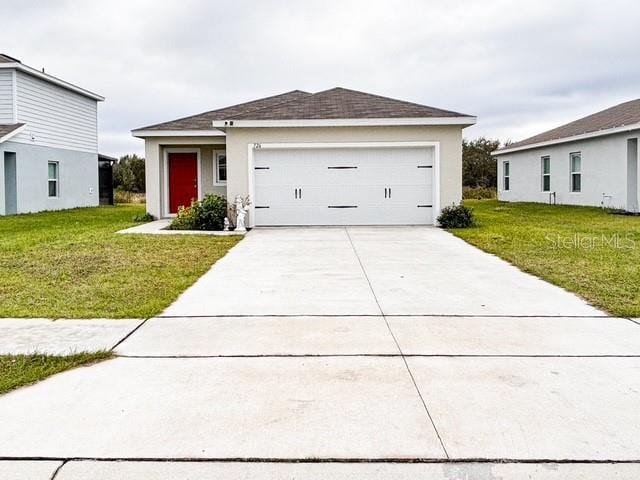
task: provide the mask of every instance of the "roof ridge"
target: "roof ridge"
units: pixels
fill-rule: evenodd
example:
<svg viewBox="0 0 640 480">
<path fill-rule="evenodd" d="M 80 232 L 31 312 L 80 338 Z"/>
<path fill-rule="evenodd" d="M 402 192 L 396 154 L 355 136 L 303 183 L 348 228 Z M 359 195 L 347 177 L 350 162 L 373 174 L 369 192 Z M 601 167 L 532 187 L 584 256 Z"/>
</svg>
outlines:
<svg viewBox="0 0 640 480">
<path fill-rule="evenodd" d="M 295 93 L 302 93 L 310 95 L 313 94 L 297 89 L 265 97 L 236 104 L 207 111 L 179 118 L 142 127 L 133 130 L 142 130 L 149 129 L 168 123 L 191 119 L 197 117 L 218 112 L 224 110 L 238 107 L 260 101 L 272 99 L 281 96 L 289 95 Z M 286 103 L 292 100 L 284 100 L 275 105 L 280 105 Z M 252 109 L 251 112 L 257 111 L 268 107 L 262 107 L 257 109 Z"/>
<path fill-rule="evenodd" d="M 434 107 L 398 99 L 347 88 L 338 86 L 332 88 L 313 93 L 308 96 L 302 98 L 294 99 L 278 104 L 264 107 L 248 112 L 244 112 L 229 118 L 229 120 L 239 119 L 251 119 L 249 115 L 259 112 L 283 106 L 283 105 L 307 102 L 315 97 L 332 92 L 337 92 L 341 91 L 377 98 L 386 101 L 391 101 L 400 103 L 411 106 L 422 108 L 426 108 L 445 113 L 463 117 L 468 115 L 458 112 L 450 110 L 446 110 L 438 107 Z"/>
</svg>

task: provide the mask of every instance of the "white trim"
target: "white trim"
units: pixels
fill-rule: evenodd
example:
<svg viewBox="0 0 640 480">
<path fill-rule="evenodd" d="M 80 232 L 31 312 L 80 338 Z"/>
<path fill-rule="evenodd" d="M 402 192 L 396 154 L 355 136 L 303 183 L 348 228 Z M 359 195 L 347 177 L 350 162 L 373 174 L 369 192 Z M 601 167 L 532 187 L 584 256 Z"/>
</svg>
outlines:
<svg viewBox="0 0 640 480">
<path fill-rule="evenodd" d="M 549 155 L 542 155 L 541 157 L 540 155 L 541 165 L 541 193 L 551 193 L 551 156 Z M 544 163 L 545 159 L 548 159 L 549 163 L 549 173 L 547 174 L 544 173 Z M 545 190 L 544 187 L 544 182 L 545 176 L 549 176 L 549 190 Z"/>
<path fill-rule="evenodd" d="M 173 137 L 186 137 L 195 136 L 200 137 L 205 136 L 226 137 L 225 133 L 219 130 L 154 130 L 150 130 L 140 129 L 131 131 L 133 137 L 139 138 L 172 136 Z"/>
<path fill-rule="evenodd" d="M 582 193 L 582 152 L 580 151 L 569 152 L 569 165 L 570 171 L 569 184 L 570 182 L 569 189 L 569 193 L 577 194 Z M 573 190 L 573 175 L 579 175 L 580 179 L 580 190 Z M 579 157 L 580 169 L 574 172 L 573 166 L 573 162 L 574 156 Z"/>
<path fill-rule="evenodd" d="M 0 143 L 2 143 L 8 140 L 19 133 L 26 128 L 26 124 L 17 128 L 12 131 L 1 137 L 0 138 Z"/>
<path fill-rule="evenodd" d="M 218 128 L 259 127 L 328 127 L 351 126 L 393 126 L 446 125 L 460 125 L 469 126 L 476 123 L 477 117 L 464 116 L 462 117 L 442 117 L 398 118 L 334 119 L 308 119 L 286 120 L 214 120 L 211 125 Z"/>
<path fill-rule="evenodd" d="M 169 172 L 168 161 L 169 153 L 196 153 L 197 157 L 197 194 L 198 200 L 202 200 L 202 189 L 201 166 L 201 148 L 179 147 L 172 147 L 168 148 L 164 148 L 163 158 L 164 186 L 164 191 L 162 197 L 162 206 L 163 210 L 162 215 L 164 217 L 171 217 L 176 215 L 170 212 L 169 199 Z"/>
<path fill-rule="evenodd" d="M 254 227 L 255 209 L 255 172 L 254 168 L 255 164 L 254 155 L 255 150 L 266 149 L 302 149 L 325 148 L 413 148 L 417 147 L 428 148 L 434 148 L 432 188 L 432 207 L 434 225 L 438 224 L 436 218 L 440 215 L 440 141 L 391 141 L 389 142 L 351 142 L 337 143 L 333 142 L 323 143 L 251 143 L 247 145 L 248 151 L 248 179 L 249 195 L 251 200 L 250 211 L 248 226 Z"/>
<path fill-rule="evenodd" d="M 225 157 L 225 163 L 226 161 L 226 151 L 220 150 L 213 150 L 212 154 L 213 158 L 213 185 L 219 187 L 226 187 L 227 183 L 227 179 L 223 181 L 219 180 L 219 156 L 224 155 Z M 228 162 L 225 168 L 228 176 Z"/>
<path fill-rule="evenodd" d="M 47 163 L 47 195 L 48 199 L 56 199 L 60 198 L 60 162 L 58 161 L 49 160 Z M 53 196 L 49 195 L 49 182 L 55 182 L 56 188 L 56 195 Z M 49 174 L 49 165 L 55 165 L 55 174 L 56 172 L 55 178 L 51 178 Z"/>
<path fill-rule="evenodd" d="M 510 164 L 510 160 L 503 160 L 502 163 L 502 191 L 507 192 L 511 191 L 510 186 L 510 170 L 511 172 Z M 505 166 L 507 167 L 508 173 L 509 174 L 505 174 Z M 506 186 L 507 182 L 509 184 L 507 189 Z M 508 182 L 504 181 L 508 179 Z"/>
<path fill-rule="evenodd" d="M 607 129 L 599 130 L 595 132 L 591 132 L 573 136 L 556 139 L 522 146 L 513 148 L 509 148 L 493 151 L 491 154 L 495 156 L 526 150 L 538 148 L 546 146 L 573 142 L 597 137 L 610 135 L 640 129 L 640 123 L 633 124 Z"/>
<path fill-rule="evenodd" d="M 106 99 L 99 95 L 67 82 L 20 63 L 0 63 L 0 69 L 12 69 L 17 70 L 44 80 L 51 83 L 97 101 L 103 101 Z"/>
</svg>

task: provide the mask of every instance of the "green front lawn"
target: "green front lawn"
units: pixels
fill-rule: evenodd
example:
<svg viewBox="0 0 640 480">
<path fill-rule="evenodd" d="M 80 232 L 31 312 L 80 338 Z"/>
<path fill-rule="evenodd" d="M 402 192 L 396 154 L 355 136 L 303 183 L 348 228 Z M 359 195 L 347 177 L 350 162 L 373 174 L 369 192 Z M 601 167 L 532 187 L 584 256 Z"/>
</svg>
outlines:
<svg viewBox="0 0 640 480">
<path fill-rule="evenodd" d="M 126 205 L 114 207 L 88 208 L 4 217 L 0 217 L 0 317 L 97 318 L 146 318 L 159 313 L 239 241 L 240 237 L 224 237 L 180 235 L 122 235 L 114 232 L 133 225 L 132 217 L 145 211 L 144 205 Z"/>
<path fill-rule="evenodd" d="M 478 221 L 478 227 L 452 231 L 455 235 L 484 250 L 505 259 L 521 269 L 578 294 L 595 306 L 617 316 L 640 317 L 640 217 L 613 215 L 598 208 L 563 206 L 527 203 L 504 203 L 493 200 L 467 200 L 464 204 L 473 208 Z"/>
<path fill-rule="evenodd" d="M 113 355 L 109 352 L 98 352 L 96 353 L 83 353 L 66 356 L 48 356 L 39 354 L 21 355 L 8 355 L 0 356 L 0 395 L 16 388 L 34 383 L 54 374 L 82 365 L 91 364 L 108 358 Z"/>
</svg>

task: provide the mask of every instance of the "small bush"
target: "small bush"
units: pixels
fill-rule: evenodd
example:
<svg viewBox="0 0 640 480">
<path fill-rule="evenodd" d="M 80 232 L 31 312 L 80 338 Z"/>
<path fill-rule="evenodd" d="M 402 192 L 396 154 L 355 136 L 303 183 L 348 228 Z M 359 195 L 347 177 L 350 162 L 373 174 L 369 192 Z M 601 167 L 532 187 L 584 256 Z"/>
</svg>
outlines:
<svg viewBox="0 0 640 480">
<path fill-rule="evenodd" d="M 180 207 L 176 217 L 168 227 L 172 230 L 222 230 L 224 226 L 224 219 L 227 215 L 228 206 L 225 198 L 220 196 L 208 194 L 202 201 L 193 201 L 191 205 L 187 207 Z"/>
<path fill-rule="evenodd" d="M 224 219 L 227 215 L 227 203 L 226 198 L 216 195 L 206 195 L 203 200 L 199 204 L 199 212 L 197 224 L 197 229 L 202 230 L 222 230 L 224 226 Z"/>
<path fill-rule="evenodd" d="M 465 228 L 474 226 L 476 224 L 474 215 L 472 209 L 463 205 L 451 205 L 453 206 L 448 206 L 442 209 L 441 214 L 438 216 L 437 221 L 442 228 Z"/>
<path fill-rule="evenodd" d="M 196 218 L 197 202 L 193 201 L 191 205 L 186 207 L 180 206 L 178 210 L 177 215 L 171 223 L 167 229 L 174 230 L 196 230 Z"/>
<path fill-rule="evenodd" d="M 137 223 L 143 223 L 150 222 L 154 220 L 154 218 L 151 214 L 147 212 L 147 213 L 135 215 L 132 220 Z"/>
<path fill-rule="evenodd" d="M 496 189 L 492 187 L 483 187 L 479 186 L 477 187 L 463 187 L 463 199 L 473 199 L 477 200 L 488 199 L 496 199 Z"/>
</svg>

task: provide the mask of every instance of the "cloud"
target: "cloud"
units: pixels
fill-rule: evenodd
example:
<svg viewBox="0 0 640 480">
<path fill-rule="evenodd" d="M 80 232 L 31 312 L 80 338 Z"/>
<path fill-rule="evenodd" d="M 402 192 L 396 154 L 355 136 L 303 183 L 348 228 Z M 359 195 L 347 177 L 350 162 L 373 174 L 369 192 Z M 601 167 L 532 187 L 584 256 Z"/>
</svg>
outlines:
<svg viewBox="0 0 640 480">
<path fill-rule="evenodd" d="M 465 135 L 519 139 L 625 100 L 638 97 L 640 28 L 640 3 L 625 0 L 595 1 L 444 1 L 308 0 L 303 2 L 279 1 L 131 0 L 64 2 L 3 0 L 3 10 L 13 12 L 0 31 L 2 50 L 34 66 L 108 97 L 99 108 L 100 150 L 107 154 L 142 153 L 142 141 L 130 137 L 133 128 L 297 88 L 316 91 L 339 85 L 477 115 L 479 124 L 465 131 Z"/>
</svg>

